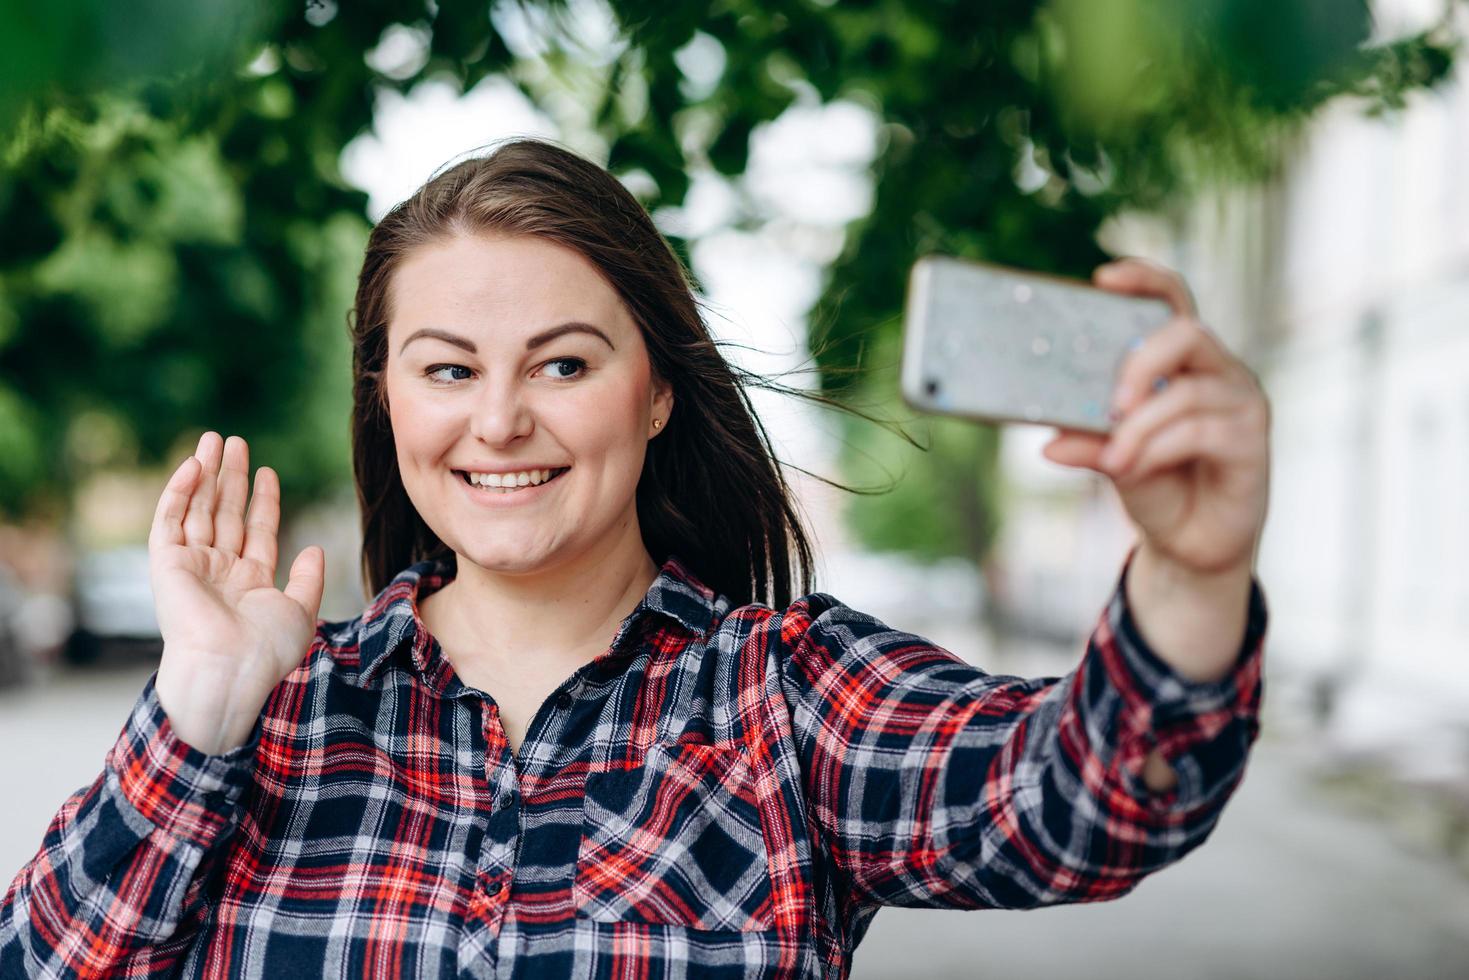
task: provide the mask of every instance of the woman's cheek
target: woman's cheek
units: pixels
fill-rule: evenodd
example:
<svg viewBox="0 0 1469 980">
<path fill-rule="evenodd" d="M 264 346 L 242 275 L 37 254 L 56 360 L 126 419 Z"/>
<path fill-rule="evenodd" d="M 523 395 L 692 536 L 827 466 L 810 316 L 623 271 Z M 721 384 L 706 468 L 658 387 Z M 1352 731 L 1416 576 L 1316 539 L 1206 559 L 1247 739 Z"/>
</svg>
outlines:
<svg viewBox="0 0 1469 980">
<path fill-rule="evenodd" d="M 398 402 L 392 416 L 394 431 L 400 434 L 412 444 L 430 447 L 439 435 L 453 429 L 457 425 L 468 424 L 471 414 L 471 404 L 466 400 L 443 398 L 416 397 L 412 394 L 405 394 Z"/>
</svg>

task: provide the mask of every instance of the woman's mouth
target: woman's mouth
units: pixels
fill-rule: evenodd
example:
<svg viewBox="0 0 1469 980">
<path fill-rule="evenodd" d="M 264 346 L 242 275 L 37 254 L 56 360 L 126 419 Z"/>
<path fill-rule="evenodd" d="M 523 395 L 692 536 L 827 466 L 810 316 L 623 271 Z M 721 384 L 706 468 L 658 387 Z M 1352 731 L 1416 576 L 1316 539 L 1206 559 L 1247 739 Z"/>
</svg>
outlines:
<svg viewBox="0 0 1469 980">
<path fill-rule="evenodd" d="M 528 482 L 522 485 L 508 486 L 491 486 L 484 483 L 482 474 L 476 474 L 477 479 L 473 479 L 467 471 L 454 471 L 461 481 L 472 489 L 486 494 L 501 495 L 511 495 L 545 485 L 553 481 L 569 470 L 569 466 L 549 470 L 549 476 L 536 482 Z M 530 471 L 531 481 L 545 471 Z"/>
</svg>

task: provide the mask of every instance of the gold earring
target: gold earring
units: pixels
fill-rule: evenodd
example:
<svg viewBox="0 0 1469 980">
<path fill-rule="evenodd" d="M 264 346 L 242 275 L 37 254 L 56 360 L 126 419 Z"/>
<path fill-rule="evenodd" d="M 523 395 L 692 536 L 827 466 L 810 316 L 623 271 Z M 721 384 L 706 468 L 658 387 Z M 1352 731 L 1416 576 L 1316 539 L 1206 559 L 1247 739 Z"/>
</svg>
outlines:
<svg viewBox="0 0 1469 980">
<path fill-rule="evenodd" d="M 652 423 L 655 429 L 655 430 L 661 428 L 662 420 L 654 419 Z"/>
</svg>

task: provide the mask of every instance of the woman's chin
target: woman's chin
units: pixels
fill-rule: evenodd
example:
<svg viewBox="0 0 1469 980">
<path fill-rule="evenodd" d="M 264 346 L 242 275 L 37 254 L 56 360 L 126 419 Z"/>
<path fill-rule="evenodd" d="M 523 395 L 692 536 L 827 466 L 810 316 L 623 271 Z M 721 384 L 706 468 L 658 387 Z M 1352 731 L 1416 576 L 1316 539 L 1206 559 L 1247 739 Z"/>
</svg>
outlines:
<svg viewBox="0 0 1469 980">
<path fill-rule="evenodd" d="M 502 545 L 491 547 L 472 547 L 459 553 L 460 562 L 468 561 L 487 572 L 505 575 L 531 575 L 543 570 L 554 564 L 553 556 L 545 549 L 533 548 L 507 549 Z"/>
</svg>

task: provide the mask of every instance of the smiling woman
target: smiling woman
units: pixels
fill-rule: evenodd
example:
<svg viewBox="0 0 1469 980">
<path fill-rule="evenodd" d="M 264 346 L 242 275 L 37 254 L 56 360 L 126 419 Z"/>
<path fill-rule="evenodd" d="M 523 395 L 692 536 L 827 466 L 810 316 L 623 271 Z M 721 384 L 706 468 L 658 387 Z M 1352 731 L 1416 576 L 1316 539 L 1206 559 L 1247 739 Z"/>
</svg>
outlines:
<svg viewBox="0 0 1469 980">
<path fill-rule="evenodd" d="M 438 606 L 462 588 L 482 597 L 476 609 L 487 622 L 505 623 L 512 610 L 492 608 L 504 588 L 491 580 L 514 574 L 519 587 L 512 606 L 525 610 L 526 589 L 548 596 L 560 592 L 548 578 L 584 580 L 584 562 L 608 566 L 624 582 L 631 573 L 643 593 L 656 571 L 643 543 L 636 511 L 636 489 L 651 436 L 660 436 L 651 421 L 668 419 L 674 404 L 669 383 L 653 377 L 641 331 L 606 280 L 578 253 L 542 238 L 483 234 L 457 236 L 415 251 L 400 267 L 393 280 L 392 318 L 387 327 L 389 358 L 382 375 L 397 470 L 415 511 L 446 550 L 468 560 Z M 500 486 L 508 474 L 522 490 L 494 493 L 479 489 L 480 478 Z M 394 573 L 421 556 L 406 555 L 392 566 Z M 452 330 L 422 324 L 454 324 Z M 549 470 L 563 474 L 548 482 Z"/>
<path fill-rule="evenodd" d="M 354 468 L 362 513 L 367 607 L 347 622 L 318 620 L 324 555 L 308 547 L 276 589 L 278 482 L 269 467 L 257 470 L 252 494 L 245 441 L 208 432 L 163 490 L 150 539 L 150 571 L 165 651 L 97 780 L 68 799 L 0 906 L 0 976 L 538 976 L 846 977 L 854 950 L 879 907 L 1014 908 L 1115 898 L 1203 842 L 1238 783 L 1257 733 L 1265 607 L 1251 570 L 1265 487 L 1263 400 L 1235 361 L 1184 310 L 1127 364 L 1112 441 L 1066 432 L 1046 449 L 1053 460 L 1109 473 L 1138 524 L 1139 540 L 1075 670 L 1061 678 L 997 676 L 810 588 L 810 545 L 740 378 L 711 341 L 680 263 L 635 199 L 605 170 L 555 145 L 524 139 L 444 171 L 386 216 L 370 235 L 354 308 Z M 1162 271 L 1124 262 L 1103 275 L 1110 289 L 1176 298 L 1187 294 Z"/>
<path fill-rule="evenodd" d="M 647 564 L 620 560 L 617 570 L 647 586 L 657 565 L 675 552 L 700 570 L 712 587 L 739 603 L 761 599 L 782 606 L 810 586 L 811 549 L 788 490 L 741 384 L 706 329 L 680 262 L 630 193 L 600 167 L 542 141 L 520 140 L 445 171 L 380 220 L 369 241 L 354 308 L 354 466 L 363 503 L 364 573 L 372 595 L 412 561 L 460 553 L 463 532 L 434 500 L 452 500 L 441 480 L 455 469 L 489 471 L 570 466 L 556 497 L 542 496 L 557 512 L 499 527 L 474 527 L 488 567 L 523 575 L 531 569 L 552 570 L 576 555 L 646 551 Z M 478 432 L 478 446 L 433 447 L 431 439 L 460 439 Z M 413 449 L 398 442 L 411 428 Z"/>
</svg>

